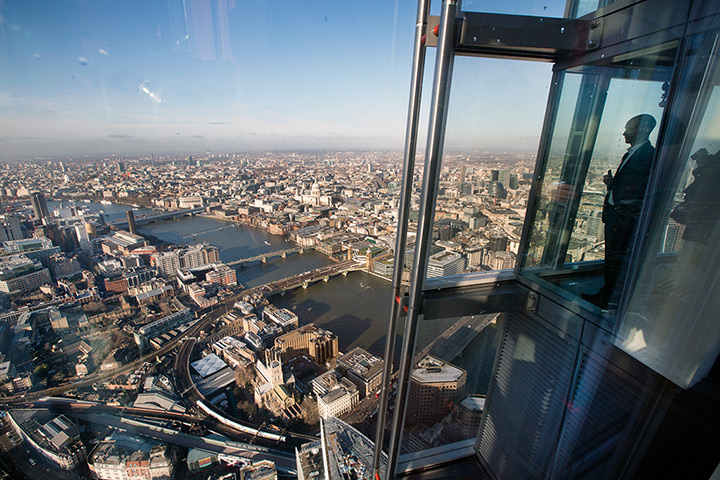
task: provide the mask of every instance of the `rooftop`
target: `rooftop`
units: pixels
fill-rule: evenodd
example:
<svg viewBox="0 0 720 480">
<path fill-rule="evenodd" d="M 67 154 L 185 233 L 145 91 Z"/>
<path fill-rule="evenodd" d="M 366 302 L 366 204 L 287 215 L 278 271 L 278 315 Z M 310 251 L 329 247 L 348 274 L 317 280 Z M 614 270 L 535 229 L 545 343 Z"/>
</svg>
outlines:
<svg viewBox="0 0 720 480">
<path fill-rule="evenodd" d="M 227 364 L 215 354 L 211 354 L 195 362 L 192 362 L 191 365 L 198 373 L 201 377 L 205 378 L 221 370 L 227 366 Z"/>
<path fill-rule="evenodd" d="M 412 379 L 420 383 L 452 382 L 458 380 L 465 372 L 460 368 L 429 355 L 421 360 L 416 366 L 412 373 Z"/>
</svg>

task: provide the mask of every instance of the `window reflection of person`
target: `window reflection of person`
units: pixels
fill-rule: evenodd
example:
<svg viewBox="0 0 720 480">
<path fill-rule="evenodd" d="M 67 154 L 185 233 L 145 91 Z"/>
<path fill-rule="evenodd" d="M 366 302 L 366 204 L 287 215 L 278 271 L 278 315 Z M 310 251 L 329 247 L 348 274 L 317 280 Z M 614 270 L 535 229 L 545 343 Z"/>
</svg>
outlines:
<svg viewBox="0 0 720 480">
<path fill-rule="evenodd" d="M 602 308 L 615 305 L 619 299 L 619 288 L 618 281 L 625 272 L 629 251 L 632 246 L 637 220 L 640 213 L 648 182 L 655 150 L 648 137 L 656 125 L 656 120 L 651 115 L 642 114 L 632 118 L 626 123 L 623 137 L 630 146 L 622 158 L 621 162 L 614 174 L 610 170 L 602 177 L 607 189 L 602 215 L 605 233 L 604 285 L 597 293 L 581 295 L 587 300 Z"/>
</svg>

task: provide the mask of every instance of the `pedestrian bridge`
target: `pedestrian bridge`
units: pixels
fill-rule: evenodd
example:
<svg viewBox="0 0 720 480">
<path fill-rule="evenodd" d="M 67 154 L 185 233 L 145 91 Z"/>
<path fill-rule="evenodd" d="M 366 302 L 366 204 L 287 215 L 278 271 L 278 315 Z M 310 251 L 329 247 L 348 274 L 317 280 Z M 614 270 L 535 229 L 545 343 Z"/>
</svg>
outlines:
<svg viewBox="0 0 720 480">
<path fill-rule="evenodd" d="M 227 265 L 232 266 L 238 265 L 239 266 L 243 266 L 244 264 L 256 261 L 260 261 L 266 264 L 268 260 L 277 257 L 286 258 L 288 255 L 296 253 L 302 254 L 309 250 L 313 250 L 313 247 L 298 247 L 260 254 L 255 256 L 228 262 Z"/>
</svg>

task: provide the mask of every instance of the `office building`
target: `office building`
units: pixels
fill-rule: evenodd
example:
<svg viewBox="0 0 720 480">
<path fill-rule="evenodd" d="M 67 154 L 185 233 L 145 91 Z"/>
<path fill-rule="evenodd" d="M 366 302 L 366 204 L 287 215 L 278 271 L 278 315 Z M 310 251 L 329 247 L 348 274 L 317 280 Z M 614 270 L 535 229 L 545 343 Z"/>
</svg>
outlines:
<svg viewBox="0 0 720 480">
<path fill-rule="evenodd" d="M 10 240 L 20 240 L 24 238 L 21 225 L 17 216 L 12 214 L 4 214 L 0 216 L 0 241 L 4 242 Z"/>
<path fill-rule="evenodd" d="M 318 412 L 321 418 L 326 419 L 337 417 L 350 411 L 359 402 L 359 392 L 357 386 L 345 378 L 341 378 L 339 382 L 330 390 L 326 393 L 317 396 Z"/>
<path fill-rule="evenodd" d="M 431 356 L 427 356 L 418 362 L 412 372 L 410 392 L 410 407 L 408 411 L 408 422 L 415 424 L 421 424 L 429 426 L 436 422 L 441 420 L 451 412 L 456 401 L 464 397 L 467 375 L 464 370 L 451 364 Z"/>
<path fill-rule="evenodd" d="M 3 258 L 0 262 L 0 292 L 15 294 L 22 294 L 32 292 L 38 290 L 40 286 L 49 284 L 51 281 L 50 273 L 48 269 L 33 261 L 23 254 L 17 254 Z"/>
<path fill-rule="evenodd" d="M 34 192 L 30 194 L 30 199 L 35 219 L 42 220 L 48 217 L 49 215 L 47 204 L 44 194 L 41 192 Z"/>
<path fill-rule="evenodd" d="M 452 275 L 460 273 L 465 269 L 465 259 L 463 255 L 456 252 L 444 251 L 434 254 L 429 257 L 427 275 L 429 277 L 436 277 Z"/>
<path fill-rule="evenodd" d="M 74 227 L 77 239 L 79 245 L 79 249 L 86 255 L 92 254 L 90 239 L 87 226 L 91 224 L 81 223 L 77 223 Z"/>
<path fill-rule="evenodd" d="M 63 470 L 71 470 L 80 467 L 85 461 L 88 456 L 84 445 L 80 439 L 78 427 L 75 423 L 64 415 L 56 416 L 46 410 L 26 410 L 16 409 L 9 412 L 10 423 L 18 434 L 23 438 L 31 448 L 57 467 Z"/>
<path fill-rule="evenodd" d="M 76 257 L 68 258 L 62 254 L 55 254 L 49 257 L 49 268 L 52 275 L 55 279 L 69 278 L 78 275 L 82 270 Z"/>
<path fill-rule="evenodd" d="M 263 309 L 262 316 L 263 321 L 268 322 L 273 322 L 280 326 L 284 332 L 292 331 L 298 327 L 298 317 L 289 310 L 285 308 L 279 309 L 271 305 L 268 305 Z"/>
<path fill-rule="evenodd" d="M 358 387 L 361 399 L 372 393 L 377 389 L 381 382 L 383 362 L 382 360 L 359 347 L 357 347 L 337 359 L 337 368 L 351 381 Z"/>
<path fill-rule="evenodd" d="M 309 324 L 279 336 L 275 340 L 275 347 L 280 353 L 282 360 L 286 362 L 300 355 L 306 355 L 313 359 L 317 364 L 322 365 L 338 355 L 338 340 L 337 336 L 312 324 Z"/>
</svg>

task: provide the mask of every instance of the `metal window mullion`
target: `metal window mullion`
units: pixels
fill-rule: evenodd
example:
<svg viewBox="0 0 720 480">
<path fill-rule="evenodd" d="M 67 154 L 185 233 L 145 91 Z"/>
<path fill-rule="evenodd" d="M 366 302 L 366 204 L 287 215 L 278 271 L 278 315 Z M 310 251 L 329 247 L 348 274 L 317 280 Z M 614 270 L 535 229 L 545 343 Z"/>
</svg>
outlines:
<svg viewBox="0 0 720 480">
<path fill-rule="evenodd" d="M 520 267 L 527 267 L 525 256 L 529 253 L 530 236 L 533 230 L 536 214 L 536 207 L 539 203 L 539 199 L 544 181 L 544 173 L 548 158 L 553 136 L 561 94 L 564 83 L 565 71 L 553 71 L 543 125 L 543 131 L 541 137 L 533 175 L 524 224 L 516 263 L 513 271 L 517 276 L 520 272 Z"/>
<path fill-rule="evenodd" d="M 393 418 L 388 456 L 388 463 L 385 478 L 389 480 L 394 477 L 397 465 L 409 391 L 411 371 L 416 340 L 418 319 L 422 301 L 422 291 L 427 269 L 427 257 L 432 232 L 435 200 L 439 184 L 439 178 L 450 85 L 453 64 L 455 33 L 456 0 L 443 0 L 441 13 L 436 64 L 431 105 L 425 164 L 415 250 L 411 278 L 408 311 L 405 324 L 396 399 L 395 412 Z"/>
<path fill-rule="evenodd" d="M 414 176 L 414 172 L 421 98 L 426 54 L 426 42 L 423 38 L 426 33 L 427 22 L 430 4 L 430 0 L 418 0 L 411 83 L 404 154 L 404 165 L 398 217 L 392 287 L 392 305 L 387 331 L 380 401 L 376 422 L 375 450 L 373 460 L 373 477 L 379 479 L 381 475 L 382 454 L 385 432 L 385 426 L 393 367 L 396 330 L 402 307 L 401 296 L 402 278 Z"/>
</svg>

